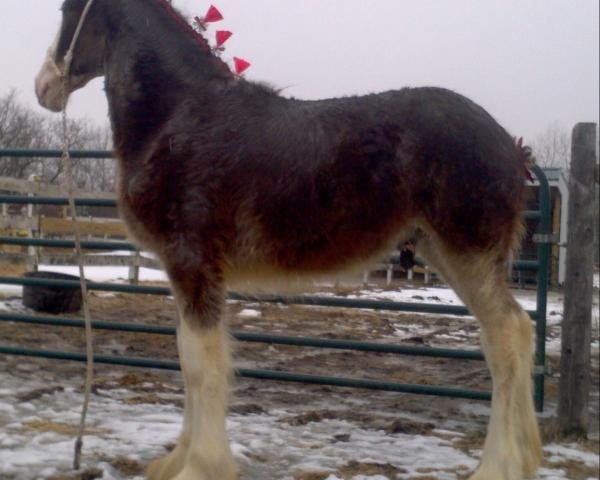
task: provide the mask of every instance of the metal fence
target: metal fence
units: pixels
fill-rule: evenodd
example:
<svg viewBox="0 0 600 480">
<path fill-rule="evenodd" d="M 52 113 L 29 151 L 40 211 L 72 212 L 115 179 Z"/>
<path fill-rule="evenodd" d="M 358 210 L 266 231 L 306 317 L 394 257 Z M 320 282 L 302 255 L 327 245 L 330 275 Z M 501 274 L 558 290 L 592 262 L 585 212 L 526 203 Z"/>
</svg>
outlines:
<svg viewBox="0 0 600 480">
<path fill-rule="evenodd" d="M 550 196 L 548 182 L 542 170 L 537 166 L 532 169 L 539 181 L 540 210 L 525 212 L 526 217 L 538 220 L 539 226 L 536 238 L 538 245 L 538 258 L 534 261 L 516 261 L 514 269 L 537 272 L 537 296 L 536 309 L 528 312 L 536 323 L 537 340 L 536 344 L 534 378 L 536 408 L 541 412 L 544 404 L 545 351 L 547 295 L 550 231 Z M 403 345 L 394 345 L 371 342 L 274 335 L 263 333 L 232 332 L 237 341 L 321 348 L 482 361 L 484 357 L 481 351 Z M 483 400 L 491 399 L 491 392 L 453 387 L 407 384 L 367 379 L 345 378 L 269 370 L 237 369 L 236 373 L 240 377 L 420 394 Z M 471 315 L 465 307 L 428 304 L 312 296 L 246 295 L 230 292 L 228 296 L 231 300 L 317 306 L 460 315 Z M 82 328 L 84 320 L 57 316 L 37 316 L 0 312 L 0 322 L 12 322 L 25 324 Z M 96 363 L 170 370 L 179 370 L 179 363 L 154 359 L 103 355 L 95 355 Z M 84 353 L 32 349 L 0 345 L 0 354 L 85 362 Z M 94 321 L 94 329 L 169 335 L 175 335 L 173 327 L 116 322 Z M 88 286 L 90 290 L 151 295 L 171 295 L 170 289 L 162 287 L 89 282 Z M 74 241 L 28 238 L 0 237 L 0 244 L 74 249 Z M 79 288 L 79 281 L 0 277 L 0 284 Z M 67 198 L 0 195 L 0 204 L 36 204 L 67 205 Z M 62 152 L 55 150 L 12 150 L 0 150 L 0 157 L 25 158 L 59 158 Z M 81 246 L 89 250 L 137 250 L 133 244 L 126 242 L 84 241 Z M 72 151 L 71 158 L 111 158 L 113 153 L 106 151 Z M 96 199 L 76 199 L 76 205 L 114 207 L 117 201 Z"/>
</svg>

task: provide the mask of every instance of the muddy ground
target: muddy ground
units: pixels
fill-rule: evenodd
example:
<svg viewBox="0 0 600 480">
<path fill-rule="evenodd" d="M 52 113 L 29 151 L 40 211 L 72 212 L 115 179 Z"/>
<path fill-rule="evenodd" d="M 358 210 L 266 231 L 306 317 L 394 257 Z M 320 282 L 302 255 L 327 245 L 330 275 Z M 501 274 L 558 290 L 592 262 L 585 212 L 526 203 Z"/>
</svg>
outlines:
<svg viewBox="0 0 600 480">
<path fill-rule="evenodd" d="M 391 434 L 402 433 L 428 435 L 435 429 L 461 430 L 465 436 L 454 442 L 454 447 L 468 454 L 481 447 L 487 417 L 476 412 L 483 402 L 293 384 L 237 379 L 231 411 L 240 416 L 285 409 L 296 413 L 282 420 L 292 425 L 306 425 L 326 419 L 348 420 L 366 430 L 383 430 Z M 239 331 L 393 342 L 402 341 L 409 344 L 477 348 L 478 324 L 471 318 L 331 308 L 229 302 L 227 318 L 232 329 Z M 236 366 L 248 368 L 261 368 L 325 375 L 338 374 L 352 377 L 487 390 L 491 387 L 490 376 L 483 362 L 303 348 L 237 342 L 234 346 Z M 96 392 L 127 389 L 126 402 L 133 404 L 181 404 L 182 384 L 178 373 L 98 365 L 94 388 Z M 175 326 L 175 309 L 171 298 L 91 293 L 91 312 L 95 319 Z M 95 333 L 96 353 L 175 360 L 177 356 L 174 337 L 168 336 L 99 331 Z M 55 350 L 82 351 L 84 343 L 82 331 L 74 328 L 32 327 L 0 322 L 1 344 Z M 49 389 L 61 388 L 61 382 L 78 384 L 84 368 L 80 364 L 0 356 L 0 368 L 25 377 L 31 372 L 47 371 Z M 348 462 L 333 473 L 341 479 L 351 479 L 359 475 L 395 478 L 402 472 L 388 463 L 374 461 Z M 146 461 L 117 457 L 104 459 L 127 478 L 142 474 Z M 560 465 L 570 480 L 596 478 L 597 469 L 571 460 Z M 552 412 L 556 405 L 558 360 L 550 357 L 550 372 L 546 387 L 548 411 Z M 294 470 L 294 480 L 323 480 L 332 475 L 331 471 L 318 472 L 312 468 L 306 472 Z M 541 420 L 546 441 L 554 440 L 552 415 L 546 414 Z M 23 401 L 30 401 L 50 392 L 38 389 L 23 393 Z M 597 439 L 580 442 L 580 449 L 597 453 L 598 443 Z M 423 480 L 440 478 L 424 468 L 416 478 Z M 350 294 L 354 287 L 340 288 L 329 287 L 328 293 Z M 598 392 L 598 363 L 596 358 L 593 391 Z M 242 470 L 242 479 L 259 480 L 251 472 Z M 351 433 L 342 433 L 331 442 L 344 442 Z M 597 425 L 598 407 L 595 401 L 592 423 Z M 57 429 L 56 425 L 36 425 L 34 429 Z M 50 477 L 46 480 L 65 480 L 75 477 L 61 477 Z M 273 479 L 283 478 L 283 473 L 273 473 Z M 251 460 L 258 463 L 269 460 L 258 457 Z M 464 470 L 456 478 L 467 478 Z M 165 450 L 173 446 L 165 443 Z M 556 468 L 556 463 L 546 466 Z"/>
</svg>

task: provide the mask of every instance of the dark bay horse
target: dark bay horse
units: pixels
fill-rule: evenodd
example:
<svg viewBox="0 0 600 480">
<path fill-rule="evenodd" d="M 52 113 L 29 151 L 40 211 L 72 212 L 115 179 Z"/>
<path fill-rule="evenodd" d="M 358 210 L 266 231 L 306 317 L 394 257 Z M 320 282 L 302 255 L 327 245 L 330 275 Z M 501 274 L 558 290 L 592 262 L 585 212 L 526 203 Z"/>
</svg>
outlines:
<svg viewBox="0 0 600 480">
<path fill-rule="evenodd" d="M 493 377 L 492 412 L 481 463 L 471 480 L 520 480 L 535 473 L 541 459 L 541 445 L 530 391 L 533 336 L 530 318 L 513 298 L 506 283 L 508 260 L 518 244 L 522 228 L 525 166 L 521 149 L 487 112 L 461 95 L 439 88 L 410 88 L 373 95 L 310 102 L 283 98 L 273 89 L 235 77 L 218 57 L 213 55 L 206 41 L 187 26 L 166 0 L 95 0 L 82 29 L 66 84 L 67 94 L 85 85 L 90 79 L 104 75 L 120 175 L 119 198 L 121 213 L 133 237 L 161 259 L 172 283 L 179 311 L 178 344 L 186 389 L 183 431 L 174 451 L 149 466 L 150 480 L 232 480 L 238 477 L 225 429 L 231 367 L 226 328 L 221 319 L 227 285 L 240 279 L 256 281 L 274 277 L 312 276 L 359 265 L 387 254 L 396 244 L 413 241 L 419 254 L 440 272 L 480 321 L 482 345 Z M 65 0 L 60 31 L 37 78 L 36 89 L 40 104 L 56 112 L 67 102 L 61 92 L 64 57 L 85 6 L 85 0 Z"/>
</svg>

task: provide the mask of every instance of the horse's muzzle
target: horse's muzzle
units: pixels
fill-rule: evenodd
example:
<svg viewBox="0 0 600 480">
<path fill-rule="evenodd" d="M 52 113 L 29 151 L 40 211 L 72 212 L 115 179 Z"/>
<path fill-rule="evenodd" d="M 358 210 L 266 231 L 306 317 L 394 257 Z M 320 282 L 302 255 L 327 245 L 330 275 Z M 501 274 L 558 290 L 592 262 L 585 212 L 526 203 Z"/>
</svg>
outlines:
<svg viewBox="0 0 600 480">
<path fill-rule="evenodd" d="M 59 112 L 64 108 L 66 101 L 63 91 L 63 83 L 60 71 L 52 59 L 46 59 L 42 67 L 35 80 L 35 91 L 39 102 L 42 107 L 54 112 Z"/>
</svg>

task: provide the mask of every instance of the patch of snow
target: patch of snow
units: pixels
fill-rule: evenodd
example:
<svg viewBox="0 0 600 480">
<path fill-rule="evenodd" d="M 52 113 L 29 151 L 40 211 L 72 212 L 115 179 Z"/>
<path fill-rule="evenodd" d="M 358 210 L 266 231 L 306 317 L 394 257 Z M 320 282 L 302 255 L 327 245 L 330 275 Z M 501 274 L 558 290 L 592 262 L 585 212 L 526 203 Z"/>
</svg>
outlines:
<svg viewBox="0 0 600 480">
<path fill-rule="evenodd" d="M 260 311 L 252 309 L 247 308 L 240 311 L 237 315 L 238 317 L 243 318 L 258 318 L 262 315 Z"/>
<path fill-rule="evenodd" d="M 340 479 L 334 472 L 340 467 L 352 462 L 389 464 L 403 472 L 394 477 L 403 480 L 422 477 L 424 471 L 440 480 L 457 480 L 476 467 L 481 452 L 477 450 L 466 453 L 454 447 L 453 442 L 462 435 L 458 430 L 436 429 L 429 435 L 391 434 L 382 430 L 365 429 L 351 421 L 328 419 L 297 426 L 291 425 L 285 419 L 299 413 L 288 408 L 278 408 L 262 414 L 230 415 L 227 424 L 232 443 L 232 449 L 245 478 L 292 480 L 302 472 L 330 472 L 329 480 Z M 0 479 L 41 478 L 68 473 L 72 462 L 73 436 L 67 431 L 77 425 L 81 399 L 81 393 L 73 387 L 67 387 L 26 403 L 19 402 L 17 394 L 48 386 L 48 381 L 19 378 L 7 372 L 0 373 Z M 132 393 L 125 389 L 103 390 L 93 396 L 89 419 L 89 433 L 84 440 L 84 468 L 97 467 L 104 470 L 104 480 L 126 480 L 123 475 L 107 464 L 107 458 L 127 457 L 144 463 L 165 453 L 164 445 L 176 441 L 181 427 L 181 408 L 167 404 L 131 404 L 127 401 Z M 598 466 L 597 455 L 578 449 L 576 444 L 550 444 L 545 450 L 551 465 L 539 471 L 538 480 L 568 480 L 563 470 L 552 468 L 552 464 L 565 460 L 577 461 L 593 468 Z M 467 404 L 462 410 L 471 414 L 489 415 L 489 407 L 477 404 Z M 384 475 L 355 475 L 352 480 L 392 480 Z M 341 434 L 347 435 L 348 441 L 332 441 Z"/>
<path fill-rule="evenodd" d="M 353 298 L 377 300 L 383 300 L 399 302 L 411 302 L 409 303 L 422 302 L 452 305 L 462 305 L 462 303 L 454 291 L 448 288 L 432 287 L 426 287 L 424 288 L 403 288 L 399 290 L 385 290 L 376 288 L 360 291 L 354 295 L 349 295 L 348 298 Z"/>
<path fill-rule="evenodd" d="M 128 276 L 129 268 L 120 266 L 85 266 L 84 269 L 86 279 L 97 282 L 105 282 L 119 280 L 127 280 Z M 140 268 L 140 281 L 153 281 L 164 282 L 169 281 L 164 271 L 145 268 Z M 40 265 L 39 270 L 44 271 L 48 271 L 73 275 L 78 276 L 78 267 L 68 266 Z"/>
<path fill-rule="evenodd" d="M 544 447 L 544 451 L 548 454 L 546 458 L 551 463 L 564 461 L 566 459 L 580 463 L 592 468 L 596 467 L 597 468 L 599 464 L 598 454 L 590 452 L 579 450 L 577 444 L 567 444 L 563 445 L 554 443 Z"/>
<path fill-rule="evenodd" d="M 348 295 L 348 298 L 353 298 L 413 303 L 429 303 L 443 305 L 464 306 L 464 304 L 453 290 L 447 287 L 433 286 L 426 286 L 421 288 L 403 288 L 396 290 L 386 290 L 379 288 L 365 289 L 361 290 L 356 294 Z M 537 305 L 536 292 L 527 290 L 515 289 L 510 290 L 522 307 L 528 310 L 535 310 Z M 563 301 L 562 294 L 550 291 L 548 294 L 547 307 L 547 311 L 551 313 L 553 317 L 558 317 L 562 318 L 563 306 Z"/>
<path fill-rule="evenodd" d="M 0 298 L 2 297 L 6 297 L 21 296 L 22 294 L 22 287 L 17 285 L 12 285 L 0 284 Z"/>
</svg>

